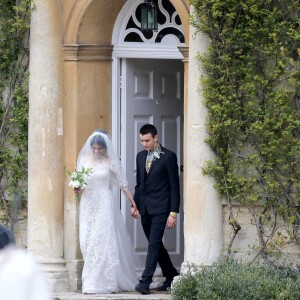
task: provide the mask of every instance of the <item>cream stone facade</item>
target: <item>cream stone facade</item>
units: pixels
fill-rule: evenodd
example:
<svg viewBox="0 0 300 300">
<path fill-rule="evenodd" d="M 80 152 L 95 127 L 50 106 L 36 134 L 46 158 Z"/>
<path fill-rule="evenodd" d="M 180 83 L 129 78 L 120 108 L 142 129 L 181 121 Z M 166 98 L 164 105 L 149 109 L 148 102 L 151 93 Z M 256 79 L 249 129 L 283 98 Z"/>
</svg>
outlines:
<svg viewBox="0 0 300 300">
<path fill-rule="evenodd" d="M 115 22 L 126 0 L 35 0 L 35 8 L 32 15 L 30 47 L 30 84 L 28 210 L 28 249 L 37 257 L 50 277 L 55 291 L 76 291 L 80 289 L 80 275 L 82 263 L 78 237 L 78 207 L 73 199 L 73 192 L 67 185 L 64 168 L 71 170 L 75 168 L 77 154 L 86 138 L 95 129 L 101 127 L 110 132 L 113 120 L 112 107 L 112 55 L 114 48 L 112 37 Z M 201 71 L 197 62 L 197 54 L 206 50 L 209 42 L 206 37 L 195 33 L 189 22 L 190 6 L 188 0 L 170 0 L 180 16 L 184 30 L 185 44 L 179 49 L 184 58 L 184 188 L 184 262 L 182 266 L 183 272 L 188 263 L 203 264 L 212 264 L 221 254 L 223 241 L 222 204 L 213 186 L 214 182 L 211 178 L 203 175 L 201 170 L 206 160 L 212 158 L 213 154 L 204 141 L 206 137 L 205 121 L 207 112 L 204 106 L 202 92 L 199 82 Z"/>
</svg>

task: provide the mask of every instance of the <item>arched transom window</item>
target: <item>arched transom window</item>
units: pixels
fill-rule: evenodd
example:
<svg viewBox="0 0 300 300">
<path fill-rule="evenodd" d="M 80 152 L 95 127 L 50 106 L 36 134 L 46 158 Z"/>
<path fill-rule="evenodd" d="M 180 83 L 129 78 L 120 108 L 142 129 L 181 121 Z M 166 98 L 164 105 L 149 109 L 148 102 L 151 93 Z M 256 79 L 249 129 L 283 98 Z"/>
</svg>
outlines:
<svg viewBox="0 0 300 300">
<path fill-rule="evenodd" d="M 175 45 L 184 44 L 185 42 L 182 23 L 178 14 L 171 2 L 168 0 L 153 0 L 157 8 L 158 31 L 141 31 L 141 6 L 144 1 L 133 1 L 131 0 L 127 2 L 134 2 L 134 6 L 127 7 L 127 12 L 126 17 L 119 20 L 122 24 L 119 31 L 117 44 L 140 43 L 170 45 Z"/>
</svg>

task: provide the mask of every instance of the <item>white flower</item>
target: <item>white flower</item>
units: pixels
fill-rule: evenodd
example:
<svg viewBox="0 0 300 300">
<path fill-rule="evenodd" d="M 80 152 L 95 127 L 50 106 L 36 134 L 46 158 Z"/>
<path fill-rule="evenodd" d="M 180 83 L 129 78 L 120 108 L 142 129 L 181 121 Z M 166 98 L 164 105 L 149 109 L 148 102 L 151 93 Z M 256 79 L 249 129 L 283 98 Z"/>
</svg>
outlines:
<svg viewBox="0 0 300 300">
<path fill-rule="evenodd" d="M 78 173 L 74 172 L 70 175 L 71 180 L 76 180 L 77 176 L 77 174 Z"/>
<path fill-rule="evenodd" d="M 81 187 L 81 183 L 77 180 L 71 180 L 69 184 L 69 186 L 74 187 L 72 188 L 77 188 Z"/>
<path fill-rule="evenodd" d="M 75 170 L 74 172 L 66 171 L 67 174 L 70 180 L 69 185 L 71 187 L 74 189 L 82 188 L 86 185 L 87 185 L 86 181 L 87 177 L 88 176 L 93 172 L 92 168 L 85 168 L 83 166 L 81 171 L 77 171 Z M 80 193 L 76 192 L 76 200 L 80 200 Z"/>
<path fill-rule="evenodd" d="M 160 159 L 161 154 L 165 154 L 164 153 L 161 149 L 161 147 L 159 143 L 158 146 L 154 149 L 153 156 L 154 156 L 153 160 L 155 161 L 156 159 Z"/>
<path fill-rule="evenodd" d="M 155 151 L 154 154 L 154 155 L 158 160 L 160 158 L 160 154 L 159 153 Z"/>
</svg>

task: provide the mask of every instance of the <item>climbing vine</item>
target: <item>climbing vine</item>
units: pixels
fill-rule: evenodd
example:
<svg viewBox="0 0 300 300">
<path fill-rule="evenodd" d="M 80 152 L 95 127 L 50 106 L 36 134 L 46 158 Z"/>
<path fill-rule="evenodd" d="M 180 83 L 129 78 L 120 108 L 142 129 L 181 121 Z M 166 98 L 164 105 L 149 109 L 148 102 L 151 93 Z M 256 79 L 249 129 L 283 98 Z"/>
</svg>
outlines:
<svg viewBox="0 0 300 300">
<path fill-rule="evenodd" d="M 29 30 L 31 10 L 31 0 L 0 0 L 0 9 L 1 13 L 0 18 L 0 207 L 1 211 L 0 218 L 0 222 L 11 225 L 13 210 L 17 199 L 25 199 L 27 192 L 27 157 L 28 135 L 28 76 L 29 54 Z"/>
<path fill-rule="evenodd" d="M 207 142 L 216 154 L 216 159 L 208 162 L 204 172 L 216 178 L 216 188 L 227 201 L 230 213 L 229 222 L 233 229 L 233 236 L 228 249 L 230 255 L 233 241 L 241 227 L 238 216 L 232 211 L 232 204 L 236 203 L 248 209 L 256 226 L 259 244 L 256 258 L 261 257 L 272 264 L 292 262 L 299 265 L 298 257 L 291 258 L 286 250 L 288 245 L 300 245 L 300 59 L 300 8 L 298 0 L 190 0 L 195 9 L 190 21 L 196 29 L 207 34 L 212 42 L 206 54 L 198 57 L 206 74 L 201 80 L 208 110 L 207 128 L 209 135 Z M 282 259 L 278 260 L 279 255 Z"/>
</svg>

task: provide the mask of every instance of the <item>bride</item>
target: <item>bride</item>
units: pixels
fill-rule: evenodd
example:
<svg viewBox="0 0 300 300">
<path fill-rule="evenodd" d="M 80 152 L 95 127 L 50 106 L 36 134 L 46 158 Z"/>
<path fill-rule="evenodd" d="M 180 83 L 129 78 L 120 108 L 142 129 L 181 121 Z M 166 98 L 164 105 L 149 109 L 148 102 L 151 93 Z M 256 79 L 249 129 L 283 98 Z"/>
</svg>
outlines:
<svg viewBox="0 0 300 300">
<path fill-rule="evenodd" d="M 77 170 L 82 170 L 82 167 L 87 168 L 92 168 L 92 173 L 86 177 L 86 181 L 87 185 L 80 191 L 75 188 L 75 193 L 82 192 L 80 203 L 80 215 L 79 225 L 80 247 L 82 252 L 84 263 L 82 275 L 82 290 L 83 294 L 109 293 L 134 290 L 135 285 L 138 278 L 136 270 L 141 264 L 135 252 L 129 235 L 124 224 L 117 200 L 112 197 L 112 191 L 114 184 L 118 184 L 131 203 L 131 215 L 136 218 L 140 216 L 132 196 L 128 188 L 126 179 L 122 172 L 119 160 L 113 150 L 112 143 L 108 135 L 105 131 L 100 129 L 94 132 L 87 140 L 79 154 L 77 161 Z"/>
</svg>

